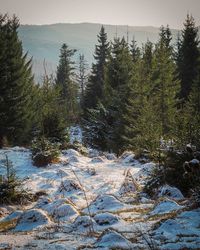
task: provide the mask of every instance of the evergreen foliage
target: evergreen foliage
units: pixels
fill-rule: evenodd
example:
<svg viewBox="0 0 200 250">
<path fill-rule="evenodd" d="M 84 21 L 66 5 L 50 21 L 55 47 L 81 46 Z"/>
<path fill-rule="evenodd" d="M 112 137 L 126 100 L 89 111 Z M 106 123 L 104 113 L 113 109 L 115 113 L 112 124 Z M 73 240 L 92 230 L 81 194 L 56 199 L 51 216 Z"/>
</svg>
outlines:
<svg viewBox="0 0 200 250">
<path fill-rule="evenodd" d="M 0 119 L 0 146 L 2 146 L 3 140 L 7 139 L 10 144 L 19 144 L 29 141 L 34 119 L 35 92 L 31 70 L 31 60 L 27 60 L 27 54 L 23 54 L 22 44 L 18 37 L 17 31 L 19 24 L 18 18 L 14 16 L 11 18 L 6 15 L 0 15 L 0 44 L 1 48 L 0 53 Z"/>
<path fill-rule="evenodd" d="M 85 109 L 90 108 L 95 108 L 98 104 L 98 102 L 102 99 L 104 94 L 105 80 L 105 76 L 106 64 L 109 52 L 109 43 L 107 40 L 107 34 L 105 31 L 104 27 L 102 26 L 99 34 L 98 35 L 98 45 L 95 46 L 95 52 L 94 56 L 95 62 L 92 66 L 92 71 L 90 77 L 89 77 L 85 95 L 85 101 L 84 103 Z"/>
<path fill-rule="evenodd" d="M 77 50 L 71 49 L 69 49 L 67 45 L 63 44 L 60 50 L 60 57 L 59 64 L 57 70 L 56 83 L 60 91 L 60 95 L 62 102 L 63 111 L 65 112 L 65 116 L 68 122 L 72 122 L 76 120 L 78 115 L 78 102 L 77 104 L 78 98 L 78 88 L 73 78 L 74 76 L 74 62 L 72 61 L 72 57 L 76 51 Z"/>
<path fill-rule="evenodd" d="M 23 181 L 18 178 L 14 169 L 11 161 L 9 160 L 7 154 L 4 161 L 3 159 L 0 163 L 0 165 L 3 169 L 1 177 L 0 182 L 0 204 L 21 204 L 19 205 L 26 203 L 31 200 L 33 198 L 31 194 L 23 189 Z"/>
<path fill-rule="evenodd" d="M 198 60 L 199 56 L 199 52 L 198 48 L 199 44 L 198 35 L 198 29 L 195 25 L 195 23 L 194 18 L 190 15 L 188 13 L 186 20 L 184 24 L 184 28 L 178 41 L 178 45 L 177 64 L 178 68 L 179 76 L 181 83 L 180 99 L 184 102 L 188 99 L 193 83 L 197 76 Z"/>
</svg>

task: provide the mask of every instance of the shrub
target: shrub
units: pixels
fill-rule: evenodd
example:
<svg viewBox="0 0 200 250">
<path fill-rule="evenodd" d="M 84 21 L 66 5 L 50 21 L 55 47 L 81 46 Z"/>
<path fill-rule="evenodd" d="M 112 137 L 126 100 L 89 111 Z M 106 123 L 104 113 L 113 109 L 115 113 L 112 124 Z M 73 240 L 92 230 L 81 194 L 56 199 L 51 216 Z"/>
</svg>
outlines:
<svg viewBox="0 0 200 250">
<path fill-rule="evenodd" d="M 51 142 L 47 139 L 45 137 L 41 137 L 34 140 L 32 144 L 32 155 L 33 163 L 35 166 L 42 167 L 46 166 L 50 163 L 53 163 L 58 161 L 59 153 L 60 155 L 60 149 L 59 151 L 60 144 Z"/>
<path fill-rule="evenodd" d="M 151 174 L 144 190 L 150 194 L 152 194 L 155 189 L 162 185 L 167 184 L 174 186 L 180 189 L 185 195 L 189 195 L 191 190 L 197 186 L 200 181 L 200 166 L 197 168 L 195 174 L 191 169 L 187 170 L 185 167 L 185 163 L 190 164 L 195 157 L 196 153 L 191 150 L 185 149 L 181 151 L 177 150 L 166 150 L 161 152 L 157 158 L 158 163 L 156 169 Z"/>
<path fill-rule="evenodd" d="M 1 163 L 2 168 L 3 166 L 3 170 L 4 174 L 0 177 L 2 177 L 0 181 L 0 204 L 19 204 L 26 203 L 31 200 L 33 196 L 22 188 L 23 182 L 23 180 L 21 180 L 17 177 L 11 161 L 10 162 L 6 154 L 6 158 Z"/>
</svg>

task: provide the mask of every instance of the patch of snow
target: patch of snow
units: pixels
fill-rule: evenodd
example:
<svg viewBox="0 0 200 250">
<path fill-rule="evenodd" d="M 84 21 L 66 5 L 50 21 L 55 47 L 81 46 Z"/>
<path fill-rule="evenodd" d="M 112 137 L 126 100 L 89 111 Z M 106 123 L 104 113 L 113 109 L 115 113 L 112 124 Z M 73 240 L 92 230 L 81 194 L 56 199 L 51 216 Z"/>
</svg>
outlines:
<svg viewBox="0 0 200 250">
<path fill-rule="evenodd" d="M 98 225 L 103 226 L 108 225 L 112 225 L 120 221 L 120 217 L 111 213 L 105 212 L 107 213 L 101 213 L 94 216 L 94 220 L 96 221 Z"/>
<path fill-rule="evenodd" d="M 119 160 L 123 163 L 127 164 L 136 162 L 135 155 L 132 151 L 126 151 L 120 156 Z"/>
<path fill-rule="evenodd" d="M 73 149 L 69 149 L 67 150 L 62 150 L 62 153 L 68 157 L 70 157 L 74 156 L 79 157 L 80 155 L 81 154 L 77 151 Z"/>
<path fill-rule="evenodd" d="M 89 149 L 88 155 L 90 158 L 97 157 L 100 155 L 99 151 L 95 149 Z"/>
<path fill-rule="evenodd" d="M 183 206 L 181 206 L 174 201 L 172 200 L 163 200 L 165 201 L 161 201 L 159 204 L 158 203 L 150 214 L 152 215 L 163 214 L 171 213 L 172 211 L 176 211 L 183 208 Z"/>
<path fill-rule="evenodd" d="M 40 206 L 40 208 L 44 210 L 51 216 L 55 219 L 58 220 L 58 219 L 62 221 L 67 220 L 71 220 L 78 216 L 78 211 L 70 204 L 68 204 L 67 200 L 63 198 L 64 199 L 59 199 L 45 205 L 44 206 Z"/>
<path fill-rule="evenodd" d="M 161 187 L 158 190 L 158 197 L 164 197 L 162 196 L 168 197 L 173 199 L 178 200 L 184 199 L 184 197 L 180 190 L 178 188 L 167 185 L 165 185 Z"/>
<path fill-rule="evenodd" d="M 78 182 L 72 179 L 67 179 L 63 181 L 62 182 L 58 190 L 60 193 L 65 192 L 69 192 L 82 191 L 83 189 Z"/>
<path fill-rule="evenodd" d="M 109 160 L 117 160 L 117 156 L 113 153 L 105 153 L 105 157 Z"/>
<path fill-rule="evenodd" d="M 107 230 L 97 241 L 94 246 L 96 247 L 108 249 L 122 249 L 120 250 L 127 249 L 132 249 L 132 243 L 123 236 L 117 232 L 112 230 Z"/>
<path fill-rule="evenodd" d="M 92 218 L 89 217 L 91 216 L 78 216 L 74 222 L 73 225 L 74 228 L 79 230 L 83 231 L 88 228 L 88 229 L 92 226 L 93 228 L 96 227 L 96 223 L 94 219 Z"/>
<path fill-rule="evenodd" d="M 91 161 L 91 163 L 103 163 L 104 161 L 104 159 L 102 157 L 98 156 L 99 157 L 94 157 Z"/>
<path fill-rule="evenodd" d="M 69 132 L 70 136 L 69 134 L 70 138 L 70 144 L 74 144 L 72 143 L 76 142 L 82 143 L 82 128 L 81 130 L 80 126 L 71 126 Z"/>
<path fill-rule="evenodd" d="M 152 162 L 148 163 L 147 163 L 143 165 L 141 165 L 141 167 L 139 171 L 133 175 L 134 179 L 137 181 L 141 184 L 145 184 L 146 180 L 155 168 L 156 166 L 156 164 Z"/>
<path fill-rule="evenodd" d="M 130 208 L 133 206 L 125 204 L 120 201 L 112 195 L 105 194 L 107 195 L 100 195 L 100 196 L 96 198 L 96 200 L 92 202 L 89 206 L 91 214 L 96 214 L 102 212 L 118 211 L 121 210 Z M 83 210 L 86 213 L 88 213 L 88 209 L 87 208 Z"/>
<path fill-rule="evenodd" d="M 165 241 L 165 245 L 163 243 L 161 249 L 182 249 L 183 246 L 190 246 L 189 249 L 193 249 L 193 248 L 197 249 L 200 248 L 200 232 L 199 228 L 200 222 L 199 223 L 200 213 L 200 208 L 192 211 L 187 211 L 183 212 L 177 216 L 177 218 L 166 220 L 166 221 L 162 223 L 160 227 L 154 231 L 154 235 L 153 236 L 156 240 L 161 241 L 159 240 Z"/>
<path fill-rule="evenodd" d="M 15 232 L 18 231 L 29 231 L 37 229 L 42 227 L 45 226 L 49 225 L 51 222 L 46 213 L 40 209 L 32 209 L 24 212 L 21 216 L 17 225 L 14 230 Z"/>
</svg>

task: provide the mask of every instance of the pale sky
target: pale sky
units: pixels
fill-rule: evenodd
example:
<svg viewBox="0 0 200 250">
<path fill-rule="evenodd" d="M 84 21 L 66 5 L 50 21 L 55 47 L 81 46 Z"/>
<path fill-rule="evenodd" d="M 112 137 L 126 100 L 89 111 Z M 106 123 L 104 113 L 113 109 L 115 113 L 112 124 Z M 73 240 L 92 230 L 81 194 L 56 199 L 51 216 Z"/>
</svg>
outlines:
<svg viewBox="0 0 200 250">
<path fill-rule="evenodd" d="M 169 24 L 171 28 L 181 28 L 186 16 L 188 12 L 194 16 L 197 25 L 200 25 L 200 0 L 0 0 L 0 12 L 3 13 L 7 12 L 11 14 L 15 13 L 19 17 L 22 24 L 41 24 L 64 23 L 74 23 L 87 22 L 118 25 L 143 26 L 160 26 Z"/>
</svg>

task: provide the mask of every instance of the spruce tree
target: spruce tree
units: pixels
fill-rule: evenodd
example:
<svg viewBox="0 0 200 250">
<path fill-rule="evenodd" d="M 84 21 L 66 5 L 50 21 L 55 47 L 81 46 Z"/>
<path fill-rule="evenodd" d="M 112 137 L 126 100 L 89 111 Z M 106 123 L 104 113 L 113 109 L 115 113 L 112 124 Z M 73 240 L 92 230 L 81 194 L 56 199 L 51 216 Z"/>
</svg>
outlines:
<svg viewBox="0 0 200 250">
<path fill-rule="evenodd" d="M 95 108 L 100 100 L 103 98 L 103 94 L 105 85 L 105 74 L 106 64 L 109 52 L 109 43 L 107 40 L 107 34 L 105 31 L 105 29 L 103 25 L 98 36 L 98 44 L 97 46 L 96 44 L 94 57 L 95 61 L 92 66 L 92 71 L 88 81 L 88 84 L 86 90 L 85 97 L 85 101 L 84 105 L 86 109 L 89 108 Z"/>
<path fill-rule="evenodd" d="M 144 121 L 147 114 L 149 115 L 147 119 L 145 119 L 149 122 L 153 120 L 150 117 L 150 108 L 146 106 L 149 102 L 150 89 L 151 83 L 152 71 L 153 49 L 153 44 L 148 41 L 143 47 L 141 57 L 133 66 L 133 74 L 132 81 L 128 96 L 124 114 L 125 126 L 123 137 L 125 148 L 133 149 L 137 149 L 141 147 L 145 148 L 146 145 L 142 144 L 146 139 L 144 136 L 145 132 L 144 128 L 144 124 L 141 123 Z M 149 108 L 149 114 L 146 112 Z M 141 119 L 140 123 L 137 119 Z M 143 137 L 143 142 L 142 140 Z"/>
<path fill-rule="evenodd" d="M 109 134 L 109 147 L 114 151 L 118 153 L 120 152 L 124 145 L 123 136 L 125 127 L 124 115 L 126 105 L 131 86 L 133 70 L 133 63 L 131 55 L 129 49 L 128 45 L 124 38 L 120 39 L 115 37 L 113 44 L 112 42 L 111 54 L 109 58 L 107 69 L 106 80 L 106 95 L 105 102 L 110 115 L 110 121 L 113 121 L 109 128 L 110 129 Z"/>
<path fill-rule="evenodd" d="M 171 136 L 173 128 L 174 122 L 174 117 L 176 110 L 176 96 L 178 92 L 179 88 L 179 83 L 176 77 L 176 68 L 172 58 L 172 51 L 169 45 L 169 39 L 163 31 L 161 30 L 159 42 L 156 45 L 153 61 L 152 85 L 151 90 L 151 96 L 153 99 L 155 109 L 160 120 L 161 124 L 162 131 L 161 136 Z"/>
<path fill-rule="evenodd" d="M 195 25 L 195 22 L 193 17 L 188 14 L 186 20 L 184 24 L 184 28 L 181 34 L 181 41 L 179 40 L 178 56 L 177 61 L 179 76 L 181 82 L 180 99 L 184 102 L 187 100 L 189 95 L 192 88 L 192 85 L 197 76 L 198 59 L 199 55 L 198 44 L 199 46 L 198 33 L 198 29 Z"/>
<path fill-rule="evenodd" d="M 34 119 L 33 107 L 34 103 L 34 95 L 33 97 L 34 90 L 33 77 L 31 71 L 31 60 L 27 60 L 27 54 L 23 54 L 22 44 L 18 37 L 19 20 L 14 16 L 11 18 L 7 16 L 0 16 L 0 42 L 1 46 L 0 55 L 0 94 L 1 92 L 0 101 L 0 145 L 2 145 L 2 141 L 7 138 L 9 142 L 14 144 L 21 143 L 27 141 L 29 135 L 31 131 Z"/>
<path fill-rule="evenodd" d="M 72 122 L 76 119 L 78 114 L 77 97 L 77 84 L 76 86 L 74 79 L 73 81 L 74 73 L 74 61 L 72 61 L 72 57 L 76 51 L 77 50 L 71 49 L 69 49 L 67 45 L 63 44 L 60 50 L 60 57 L 59 64 L 57 68 L 56 84 L 60 90 L 60 96 L 62 100 L 63 104 L 63 110 L 65 111 L 68 122 Z"/>
</svg>

